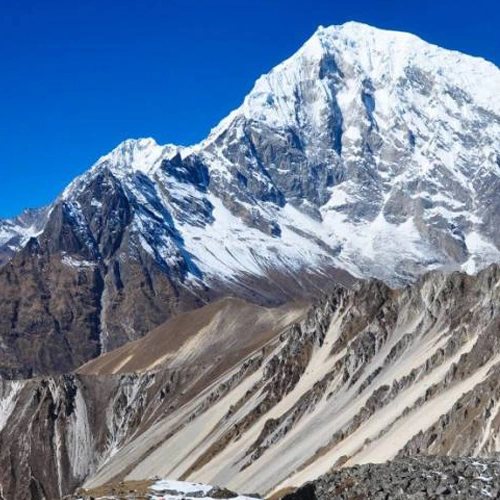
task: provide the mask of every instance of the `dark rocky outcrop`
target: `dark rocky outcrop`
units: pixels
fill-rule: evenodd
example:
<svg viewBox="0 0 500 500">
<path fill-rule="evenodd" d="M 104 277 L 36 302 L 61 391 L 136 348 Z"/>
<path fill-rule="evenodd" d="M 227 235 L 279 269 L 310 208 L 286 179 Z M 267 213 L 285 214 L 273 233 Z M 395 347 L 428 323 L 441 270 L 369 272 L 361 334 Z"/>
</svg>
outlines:
<svg viewBox="0 0 500 500">
<path fill-rule="evenodd" d="M 342 469 L 329 473 L 285 496 L 282 500 L 440 500 L 485 500 L 498 497 L 500 493 L 500 462 L 493 460 L 478 460 L 463 458 L 433 457 L 422 456 L 417 458 L 396 460 L 382 464 L 369 464 Z"/>
</svg>

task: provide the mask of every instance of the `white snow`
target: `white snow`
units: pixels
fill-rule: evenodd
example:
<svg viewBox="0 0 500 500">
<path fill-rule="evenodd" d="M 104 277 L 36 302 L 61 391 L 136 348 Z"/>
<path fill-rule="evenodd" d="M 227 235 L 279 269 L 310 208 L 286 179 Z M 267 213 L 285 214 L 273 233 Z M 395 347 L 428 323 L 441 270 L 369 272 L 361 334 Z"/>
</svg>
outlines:
<svg viewBox="0 0 500 500">
<path fill-rule="evenodd" d="M 212 486 L 199 483 L 195 483 L 172 480 L 165 479 L 156 482 L 150 487 L 154 491 L 170 490 L 174 490 L 184 495 L 189 496 L 190 493 L 201 492 L 205 494 L 212 489 Z"/>
<path fill-rule="evenodd" d="M 484 260 L 491 262 L 500 262 L 500 250 L 492 243 L 487 241 L 482 235 L 477 232 L 471 232 L 466 237 L 465 242 L 470 255 L 469 259 L 462 265 L 462 270 L 470 274 L 476 274 L 484 265 Z"/>
<path fill-rule="evenodd" d="M 97 265 L 93 262 L 78 258 L 74 256 L 67 255 L 63 255 L 62 262 L 66 265 L 77 269 L 82 268 L 94 267 Z"/>
<path fill-rule="evenodd" d="M 4 383 L 7 388 L 6 394 L 2 394 L 0 398 L 0 431 L 2 431 L 13 412 L 15 408 L 17 401 L 17 397 L 21 391 L 25 384 L 25 382 L 21 381 L 10 381 Z"/>
</svg>

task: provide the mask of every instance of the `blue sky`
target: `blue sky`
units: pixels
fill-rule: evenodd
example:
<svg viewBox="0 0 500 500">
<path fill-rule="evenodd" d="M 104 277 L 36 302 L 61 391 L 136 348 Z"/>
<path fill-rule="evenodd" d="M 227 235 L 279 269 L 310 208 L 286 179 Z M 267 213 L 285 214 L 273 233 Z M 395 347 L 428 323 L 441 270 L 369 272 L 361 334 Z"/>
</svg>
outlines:
<svg viewBox="0 0 500 500">
<path fill-rule="evenodd" d="M 248 1 L 208 0 L 84 0 L 0 0 L 0 217 L 11 216 L 26 207 L 40 206 L 53 200 L 70 180 L 85 170 L 100 156 L 128 137 L 154 137 L 161 143 L 192 144 L 202 139 L 212 127 L 232 109 L 238 106 L 256 78 L 297 50 L 320 24 L 327 25 L 356 20 L 384 28 L 410 31 L 433 43 L 484 57 L 500 65 L 500 6 L 497 0 L 454 1 L 444 0 L 405 2 L 398 0 L 254 0 Z"/>
</svg>

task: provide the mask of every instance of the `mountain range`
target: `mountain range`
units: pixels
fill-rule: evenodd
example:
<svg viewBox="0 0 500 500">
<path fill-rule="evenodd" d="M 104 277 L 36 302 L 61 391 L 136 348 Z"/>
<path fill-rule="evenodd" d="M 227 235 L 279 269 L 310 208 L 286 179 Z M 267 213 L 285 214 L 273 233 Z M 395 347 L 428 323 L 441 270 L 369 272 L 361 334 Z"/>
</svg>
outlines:
<svg viewBox="0 0 500 500">
<path fill-rule="evenodd" d="M 200 481 L 268 495 L 298 485 L 336 468 L 415 455 L 491 456 L 499 451 L 500 352 L 497 341 L 500 246 L 500 201 L 500 70 L 488 61 L 433 46 L 410 34 L 386 31 L 353 22 L 319 29 L 295 54 L 258 79 L 240 106 L 217 125 L 205 140 L 194 146 L 159 145 L 152 139 L 126 140 L 71 183 L 51 205 L 0 222 L 0 436 L 0 499 L 49 499 L 117 480 L 141 480 L 155 476 Z"/>
</svg>

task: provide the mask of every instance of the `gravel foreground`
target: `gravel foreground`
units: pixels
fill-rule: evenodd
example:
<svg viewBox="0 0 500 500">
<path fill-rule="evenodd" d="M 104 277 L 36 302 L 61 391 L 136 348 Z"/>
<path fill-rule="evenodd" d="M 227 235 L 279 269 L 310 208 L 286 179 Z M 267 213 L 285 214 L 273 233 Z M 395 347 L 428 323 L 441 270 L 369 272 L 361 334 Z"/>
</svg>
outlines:
<svg viewBox="0 0 500 500">
<path fill-rule="evenodd" d="M 428 500 L 432 499 L 455 500 L 471 500 L 496 499 L 500 498 L 500 461 L 480 459 L 437 457 L 401 458 L 384 464 L 367 464 L 333 471 L 303 486 L 294 492 L 285 496 L 283 500 Z"/>
</svg>

